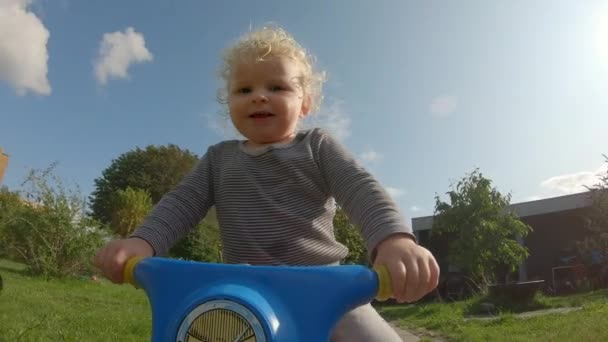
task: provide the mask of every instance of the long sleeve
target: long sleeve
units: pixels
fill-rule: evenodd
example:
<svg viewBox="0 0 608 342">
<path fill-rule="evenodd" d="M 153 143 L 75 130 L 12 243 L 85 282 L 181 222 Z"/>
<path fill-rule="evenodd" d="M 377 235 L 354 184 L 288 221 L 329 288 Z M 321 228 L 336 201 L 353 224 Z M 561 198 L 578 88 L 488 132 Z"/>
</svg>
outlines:
<svg viewBox="0 0 608 342">
<path fill-rule="evenodd" d="M 400 233 L 408 234 L 415 239 L 410 226 L 405 221 L 397 206 L 386 191 L 372 175 L 362 167 L 348 151 L 328 134 L 321 132 L 316 143 L 318 150 L 318 162 L 320 169 L 330 193 L 335 199 L 338 205 L 342 207 L 354 225 L 359 228 L 365 242 L 369 254 L 373 253 L 378 243 L 393 234 Z"/>
<path fill-rule="evenodd" d="M 190 231 L 204 218 L 208 211 L 214 204 L 213 177 L 211 163 L 213 156 L 213 151 L 210 147 L 207 152 L 198 162 L 191 172 L 173 189 L 163 196 L 143 222 L 141 226 L 136 229 L 131 236 L 144 239 L 152 246 L 157 256 L 166 255 L 173 244 L 184 236 Z"/>
</svg>

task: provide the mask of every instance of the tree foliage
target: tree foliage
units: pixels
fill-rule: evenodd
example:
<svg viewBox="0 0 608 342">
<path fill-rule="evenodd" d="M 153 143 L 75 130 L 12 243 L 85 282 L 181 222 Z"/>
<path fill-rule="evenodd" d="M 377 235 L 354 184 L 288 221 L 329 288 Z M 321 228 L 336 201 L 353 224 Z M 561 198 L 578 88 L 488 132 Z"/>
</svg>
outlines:
<svg viewBox="0 0 608 342">
<path fill-rule="evenodd" d="M 221 252 L 222 248 L 218 224 L 214 208 L 212 208 L 204 219 L 185 237 L 176 243 L 169 251 L 170 256 L 177 258 L 207 262 L 222 262 Z"/>
<path fill-rule="evenodd" d="M 112 218 L 110 226 L 115 234 L 125 237 L 129 235 L 141 224 L 152 208 L 152 201 L 148 192 L 144 190 L 128 187 L 124 190 L 120 189 L 115 192 L 112 204 L 113 209 L 111 215 Z"/>
<path fill-rule="evenodd" d="M 446 236 L 449 240 L 448 262 L 462 269 L 483 285 L 496 281 L 497 277 L 513 272 L 517 267 L 528 255 L 527 249 L 517 242 L 517 237 L 523 238 L 531 231 L 531 227 L 525 224 L 512 212 L 508 210 L 510 195 L 504 196 L 497 190 L 493 188 L 490 180 L 486 178 L 477 170 L 463 177 L 451 191 L 447 192 L 449 203 L 441 201 L 436 195 L 435 215 L 431 232 L 432 236 Z"/>
<path fill-rule="evenodd" d="M 106 224 L 110 224 L 112 220 L 113 201 L 116 192 L 130 187 L 147 191 L 150 195 L 153 204 L 157 203 L 162 197 L 166 193 L 178 184 L 183 178 L 194 166 L 198 159 L 197 155 L 171 144 L 167 146 L 148 146 L 144 149 L 137 148 L 122 154 L 116 159 L 104 170 L 100 178 L 95 179 L 95 188 L 89 199 L 91 204 L 92 217 Z"/>
<path fill-rule="evenodd" d="M 599 176 L 599 182 L 594 186 L 590 188 L 591 203 L 592 203 L 588 218 L 588 222 L 589 228 L 595 232 L 608 233 L 608 167 L 605 174 Z M 604 155 L 606 165 L 608 165 L 608 156 Z"/>
<path fill-rule="evenodd" d="M 349 249 L 349 254 L 343 261 L 344 264 L 367 264 L 367 255 L 365 245 L 360 233 L 356 227 L 350 222 L 345 212 L 340 207 L 336 211 L 333 222 L 335 231 L 336 239 L 343 244 Z"/>
<path fill-rule="evenodd" d="M 587 238 L 577 244 L 584 261 L 587 264 L 597 264 L 599 263 L 608 264 L 608 167 L 605 174 L 599 175 L 599 182 L 592 187 L 588 187 L 591 205 L 586 216 L 586 227 L 590 234 Z M 608 164 L 608 156 L 604 155 L 605 163 Z"/>
</svg>

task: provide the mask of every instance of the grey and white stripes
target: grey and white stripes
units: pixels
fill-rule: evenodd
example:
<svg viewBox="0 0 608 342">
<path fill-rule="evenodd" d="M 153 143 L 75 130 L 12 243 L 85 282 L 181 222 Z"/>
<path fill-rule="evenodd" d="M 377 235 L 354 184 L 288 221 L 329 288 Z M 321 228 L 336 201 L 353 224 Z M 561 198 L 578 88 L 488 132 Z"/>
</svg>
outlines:
<svg viewBox="0 0 608 342">
<path fill-rule="evenodd" d="M 394 233 L 411 233 L 411 229 L 405 222 L 397 207 L 379 183 L 332 137 L 319 128 L 298 133 L 293 142 L 285 146 L 269 147 L 262 151 L 248 151 L 242 142 L 235 140 L 222 142 L 210 147 L 192 172 L 174 189 L 165 195 L 140 227 L 131 235 L 147 240 L 158 255 L 164 255 L 173 244 L 203 219 L 211 206 L 216 206 L 222 241 L 224 261 L 228 263 L 305 265 L 333 264 L 344 258 L 348 252 L 347 248 L 335 240 L 332 224 L 336 202 L 344 209 L 353 223 L 360 228 L 367 248 L 371 252 L 380 241 Z"/>
</svg>

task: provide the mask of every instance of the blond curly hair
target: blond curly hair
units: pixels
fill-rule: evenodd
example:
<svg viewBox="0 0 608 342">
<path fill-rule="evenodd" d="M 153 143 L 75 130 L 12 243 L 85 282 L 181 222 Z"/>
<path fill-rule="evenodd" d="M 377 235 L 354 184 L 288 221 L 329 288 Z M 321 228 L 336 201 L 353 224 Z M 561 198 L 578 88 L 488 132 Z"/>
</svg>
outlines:
<svg viewBox="0 0 608 342">
<path fill-rule="evenodd" d="M 280 27 L 272 26 L 265 26 L 260 29 L 248 32 L 225 50 L 222 57 L 222 64 L 219 72 L 224 84 L 218 91 L 218 99 L 220 103 L 226 104 L 230 77 L 234 66 L 246 60 L 262 61 L 269 58 L 278 57 L 285 57 L 294 60 L 300 64 L 302 73 L 300 80 L 301 86 L 305 95 L 309 97 L 310 101 L 310 112 L 313 113 L 319 109 L 322 99 L 322 86 L 326 79 L 325 72 L 317 72 L 314 67 L 315 58 L 295 40 L 293 36 Z"/>
</svg>

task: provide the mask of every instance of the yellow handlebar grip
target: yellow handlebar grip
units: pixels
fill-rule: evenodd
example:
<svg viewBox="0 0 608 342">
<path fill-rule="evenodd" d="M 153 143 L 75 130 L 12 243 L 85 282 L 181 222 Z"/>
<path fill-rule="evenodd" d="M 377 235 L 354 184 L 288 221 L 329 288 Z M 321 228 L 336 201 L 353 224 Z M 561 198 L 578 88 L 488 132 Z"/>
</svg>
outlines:
<svg viewBox="0 0 608 342">
<path fill-rule="evenodd" d="M 377 273 L 378 279 L 378 292 L 375 298 L 380 301 L 385 301 L 391 298 L 392 294 L 392 285 L 389 270 L 383 265 L 375 265 L 373 269 Z"/>
<path fill-rule="evenodd" d="M 124 282 L 132 284 L 133 286 L 137 288 L 138 287 L 136 281 L 134 277 L 134 269 L 136 265 L 139 261 L 143 259 L 143 257 L 136 256 L 129 259 L 125 264 L 123 271 L 123 280 Z"/>
</svg>

